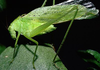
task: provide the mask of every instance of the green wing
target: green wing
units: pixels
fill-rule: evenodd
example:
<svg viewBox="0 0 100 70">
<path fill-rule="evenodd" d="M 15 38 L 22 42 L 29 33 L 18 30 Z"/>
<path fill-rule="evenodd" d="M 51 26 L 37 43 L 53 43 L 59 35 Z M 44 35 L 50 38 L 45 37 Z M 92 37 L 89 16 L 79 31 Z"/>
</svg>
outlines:
<svg viewBox="0 0 100 70">
<path fill-rule="evenodd" d="M 74 10 L 70 12 L 68 11 L 70 10 L 75 6 L 79 7 L 78 8 L 78 11 L 77 15 L 75 19 L 86 19 L 87 17 L 91 17 L 96 15 L 98 12 L 99 11 L 91 12 L 84 6 L 76 4 L 72 4 L 74 5 L 60 5 L 50 6 L 39 8 L 36 9 L 32 11 L 23 17 L 25 18 L 26 17 L 31 18 L 35 21 L 42 23 L 46 23 L 51 20 L 52 20 L 52 21 L 56 19 L 60 16 L 66 12 L 69 12 L 66 14 L 67 15 L 63 17 L 59 20 L 52 24 L 54 24 L 64 22 L 69 21 L 73 18 L 75 10 Z"/>
</svg>

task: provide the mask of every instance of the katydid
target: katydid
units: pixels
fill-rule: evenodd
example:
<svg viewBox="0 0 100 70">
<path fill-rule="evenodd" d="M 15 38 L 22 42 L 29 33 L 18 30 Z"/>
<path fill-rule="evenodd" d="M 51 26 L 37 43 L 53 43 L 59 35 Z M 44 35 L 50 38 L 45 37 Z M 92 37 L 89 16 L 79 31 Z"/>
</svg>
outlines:
<svg viewBox="0 0 100 70">
<path fill-rule="evenodd" d="M 86 19 L 97 15 L 98 14 L 98 10 L 96 9 L 91 10 L 84 6 L 79 4 L 71 4 L 61 5 L 57 4 L 59 5 L 54 5 L 55 4 L 55 0 L 53 0 L 53 5 L 54 6 L 45 6 L 47 0 L 45 0 L 42 6 L 41 7 L 36 9 L 32 11 L 26 15 L 23 15 L 16 18 L 10 25 L 8 29 L 13 39 L 16 39 L 14 47 L 16 47 L 14 48 L 13 61 L 16 56 L 15 53 L 16 55 L 16 49 L 17 43 L 20 36 L 21 35 L 25 36 L 28 39 L 36 44 L 36 47 L 33 59 L 33 68 L 35 69 L 34 61 L 36 54 L 36 52 L 38 48 L 38 42 L 31 37 L 33 37 L 38 35 L 45 34 L 52 31 L 56 29 L 53 24 L 56 24 L 69 21 L 72 20 L 65 35 L 64 39 L 61 44 L 60 47 L 60 48 L 57 53 L 53 60 L 54 63 L 55 61 L 55 59 L 60 50 L 63 43 L 67 35 L 72 24 L 75 18 L 76 19 Z M 18 33 L 17 38 L 16 35 L 16 30 Z"/>
</svg>

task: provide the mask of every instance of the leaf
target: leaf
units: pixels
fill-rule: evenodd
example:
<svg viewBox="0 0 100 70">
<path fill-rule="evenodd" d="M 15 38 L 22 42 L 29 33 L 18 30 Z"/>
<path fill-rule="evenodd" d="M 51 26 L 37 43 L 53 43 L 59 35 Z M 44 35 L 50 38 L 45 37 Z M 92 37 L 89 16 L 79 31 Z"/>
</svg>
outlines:
<svg viewBox="0 0 100 70">
<path fill-rule="evenodd" d="M 20 45 L 20 47 L 19 47 L 17 55 L 15 59 L 10 66 L 9 63 L 11 62 L 13 53 L 13 48 L 9 47 L 0 55 L 0 70 L 34 70 L 32 64 L 34 54 L 33 54 L 35 49 L 35 45 Z M 61 70 L 67 70 L 67 69 L 60 60 L 58 56 L 57 59 L 56 66 L 54 66 L 52 61 L 55 55 L 55 53 L 53 49 L 49 47 L 43 46 L 39 46 L 38 49 L 37 53 L 36 57 L 37 55 L 35 62 L 35 64 L 36 70 L 58 70 L 59 67 Z"/>
<path fill-rule="evenodd" d="M 99 52 L 92 50 L 81 51 L 83 50 L 79 51 L 80 55 L 80 57 L 81 55 L 83 59 L 87 62 L 93 63 L 94 64 L 100 68 L 100 53 L 97 53 Z"/>
<path fill-rule="evenodd" d="M 0 0 L 0 11 L 1 11 L 6 8 L 6 1 L 4 0 Z"/>
</svg>

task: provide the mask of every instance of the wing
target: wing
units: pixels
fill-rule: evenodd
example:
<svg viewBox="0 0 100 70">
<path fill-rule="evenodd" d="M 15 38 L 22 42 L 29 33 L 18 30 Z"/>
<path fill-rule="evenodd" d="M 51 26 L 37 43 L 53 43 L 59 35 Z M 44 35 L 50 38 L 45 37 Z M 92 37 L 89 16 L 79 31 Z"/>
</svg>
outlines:
<svg viewBox="0 0 100 70">
<path fill-rule="evenodd" d="M 77 19 L 90 19 L 95 17 L 98 16 L 99 10 L 97 9 L 96 8 L 93 3 L 88 0 L 68 0 L 66 1 L 65 1 L 61 3 L 57 4 L 58 5 L 66 5 L 79 4 L 85 6 L 87 9 L 87 13 L 83 16 L 80 18 Z"/>
<path fill-rule="evenodd" d="M 61 3 L 57 4 L 58 5 L 66 5 L 79 4 L 85 6 L 87 8 L 92 9 L 96 9 L 96 8 L 93 3 L 88 0 L 69 0 L 65 1 Z"/>
<path fill-rule="evenodd" d="M 75 19 L 79 20 L 84 19 L 90 19 L 96 17 L 98 14 L 99 10 L 95 8 L 94 4 L 91 2 L 87 0 L 70 0 L 63 2 L 54 6 L 50 6 L 38 8 L 32 11 L 23 17 L 33 19 L 32 21 L 35 21 L 39 23 L 45 23 L 51 20 L 52 21 L 63 14 L 64 13 L 66 13 L 64 11 L 68 12 L 70 10 L 75 6 L 79 7 L 78 8 L 78 12 L 77 15 Z M 52 24 L 54 24 L 64 22 L 70 21 L 73 17 L 74 15 L 75 9 L 70 12 L 66 14 L 67 15 L 63 17 L 59 20 Z"/>
<path fill-rule="evenodd" d="M 60 19 L 58 20 L 54 23 L 52 24 L 64 22 L 68 21 L 72 19 L 75 13 L 76 9 L 76 8 L 73 7 L 77 6 L 79 10 L 78 11 L 77 15 L 75 19 L 80 18 L 84 15 L 86 14 L 87 10 L 87 8 L 81 5 L 74 4 L 72 5 L 60 5 L 50 6 L 39 8 L 36 9 L 32 11 L 23 17 L 24 18 L 31 18 L 33 22 L 34 21 L 35 21 L 39 23 L 46 23 L 52 21 L 56 19 L 60 16 L 62 16 L 62 14 L 66 13 L 66 15 Z"/>
</svg>

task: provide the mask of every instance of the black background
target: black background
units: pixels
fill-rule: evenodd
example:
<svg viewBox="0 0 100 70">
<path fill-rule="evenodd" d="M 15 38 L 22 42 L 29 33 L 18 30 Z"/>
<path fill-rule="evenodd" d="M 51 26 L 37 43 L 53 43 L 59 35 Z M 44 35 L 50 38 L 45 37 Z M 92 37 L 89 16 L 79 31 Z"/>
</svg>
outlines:
<svg viewBox="0 0 100 70">
<path fill-rule="evenodd" d="M 97 51 L 100 52 L 100 24 L 99 17 L 96 18 L 88 20 L 80 20 L 82 21 L 75 20 L 72 26 L 68 35 L 59 55 L 59 56 L 65 65 L 68 69 L 69 70 L 86 70 L 86 68 L 91 66 L 90 64 L 83 61 L 82 59 L 77 53 L 78 50 L 83 50 L 92 49 Z M 0 44 L 2 44 L 8 46 L 13 46 L 14 44 L 14 40 L 11 38 L 9 33 L 7 29 L 10 23 L 18 16 L 22 14 L 25 14 L 36 8 L 40 7 L 42 4 L 44 0 L 9 0 L 5 1 L 7 2 L 7 7 L 4 11 L 0 13 Z M 70 22 L 66 22 L 61 24 L 55 25 L 57 28 L 56 30 L 50 33 L 40 36 L 35 37 L 34 39 L 36 39 L 41 45 L 46 42 L 49 43 L 53 44 L 54 48 L 55 46 L 56 51 L 57 49 L 60 44 L 61 40 L 62 40 L 66 30 L 67 30 L 67 28 Z M 25 38 L 26 37 L 21 36 L 19 40 L 19 44 L 27 44 L 25 43 L 31 44 L 35 44 L 33 43 Z M 99 2 L 96 1 L 98 0 L 90 0 L 95 4 L 96 8 L 100 9 L 99 8 Z M 49 6 L 47 5 L 52 5 L 52 0 L 48 0 L 48 1 L 46 5 Z M 56 0 L 56 4 L 57 4 L 64 1 L 66 0 Z"/>
</svg>

